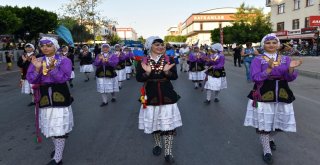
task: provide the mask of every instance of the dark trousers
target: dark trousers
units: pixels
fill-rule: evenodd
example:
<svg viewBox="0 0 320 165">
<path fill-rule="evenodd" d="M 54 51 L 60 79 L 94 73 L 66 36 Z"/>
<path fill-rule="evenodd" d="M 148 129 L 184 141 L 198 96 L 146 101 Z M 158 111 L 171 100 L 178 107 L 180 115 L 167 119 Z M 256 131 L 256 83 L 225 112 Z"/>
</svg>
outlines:
<svg viewBox="0 0 320 165">
<path fill-rule="evenodd" d="M 241 66 L 241 56 L 239 55 L 234 55 L 234 66 L 237 66 L 236 64 L 238 61 L 238 65 L 240 68 Z"/>
</svg>

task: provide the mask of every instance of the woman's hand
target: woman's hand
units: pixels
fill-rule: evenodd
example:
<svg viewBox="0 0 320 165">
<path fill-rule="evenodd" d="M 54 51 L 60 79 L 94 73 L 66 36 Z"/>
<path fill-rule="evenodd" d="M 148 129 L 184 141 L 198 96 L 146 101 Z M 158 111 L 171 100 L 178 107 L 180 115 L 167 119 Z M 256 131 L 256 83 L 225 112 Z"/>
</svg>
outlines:
<svg viewBox="0 0 320 165">
<path fill-rule="evenodd" d="M 150 75 L 148 74 L 150 74 L 152 69 L 151 68 L 150 66 L 144 63 L 141 63 L 142 68 L 145 70 L 146 74 Z"/>
<path fill-rule="evenodd" d="M 299 60 L 292 60 L 290 63 L 290 68 L 294 68 L 300 66 L 302 64 L 302 60 L 301 59 Z"/>
<path fill-rule="evenodd" d="M 40 60 L 33 56 L 31 62 L 35 67 L 37 72 L 38 71 L 39 71 L 42 66 L 42 62 Z"/>
<path fill-rule="evenodd" d="M 102 54 L 99 54 L 98 58 L 101 62 L 102 61 L 104 57 L 103 56 Z"/>
<path fill-rule="evenodd" d="M 268 62 L 268 68 L 272 68 L 270 69 L 274 68 L 274 59 L 272 57 Z"/>
<path fill-rule="evenodd" d="M 166 72 L 170 70 L 175 64 L 176 63 L 171 64 L 167 63 L 164 67 L 163 71 Z"/>
<path fill-rule="evenodd" d="M 52 69 L 55 67 L 56 58 L 55 60 L 55 58 L 51 58 L 49 61 L 49 68 Z"/>
</svg>

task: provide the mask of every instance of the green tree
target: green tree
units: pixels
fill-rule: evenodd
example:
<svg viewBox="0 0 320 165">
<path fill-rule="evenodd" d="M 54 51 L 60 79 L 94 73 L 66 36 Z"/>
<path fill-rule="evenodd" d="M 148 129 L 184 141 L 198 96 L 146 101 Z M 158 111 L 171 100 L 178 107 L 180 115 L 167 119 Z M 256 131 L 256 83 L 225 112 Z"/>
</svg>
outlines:
<svg viewBox="0 0 320 165">
<path fill-rule="evenodd" d="M 109 35 L 106 37 L 109 44 L 110 43 L 112 45 L 114 45 L 121 42 L 121 38 L 116 34 L 113 34 Z"/>
<path fill-rule="evenodd" d="M 178 36 L 168 35 L 170 36 L 165 36 L 164 41 L 167 42 L 184 42 L 188 39 L 187 38 L 186 36 Z"/>
<path fill-rule="evenodd" d="M 142 37 L 144 36 L 140 36 L 138 39 L 138 41 L 139 41 L 144 44 L 146 40 Z"/>
<path fill-rule="evenodd" d="M 12 34 L 18 29 L 21 27 L 21 23 L 22 23 L 21 19 L 17 17 L 17 15 L 9 9 L 7 8 L 9 7 L 1 7 L 0 5 L 0 34 Z"/>
<path fill-rule="evenodd" d="M 75 24 L 71 30 L 71 31 L 73 38 L 74 42 L 80 42 L 87 41 L 93 38 L 93 35 L 88 31 L 84 25 Z"/>
</svg>

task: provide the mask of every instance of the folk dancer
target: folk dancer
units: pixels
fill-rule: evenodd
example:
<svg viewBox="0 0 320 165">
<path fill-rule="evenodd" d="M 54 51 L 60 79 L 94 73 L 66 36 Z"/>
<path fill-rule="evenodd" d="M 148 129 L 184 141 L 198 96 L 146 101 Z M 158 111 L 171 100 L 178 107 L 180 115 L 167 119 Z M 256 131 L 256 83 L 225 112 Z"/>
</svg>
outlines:
<svg viewBox="0 0 320 165">
<path fill-rule="evenodd" d="M 174 60 L 170 60 L 169 57 L 164 54 L 165 50 L 164 41 L 158 37 L 153 36 L 148 38 L 147 38 L 145 46 L 149 51 L 148 57 L 144 57 L 142 61 L 138 63 L 137 70 L 137 75 L 136 77 L 137 81 L 145 83 L 141 89 L 141 95 L 140 100 L 142 104 L 139 115 L 139 129 L 143 130 L 147 134 L 153 134 L 155 142 L 155 145 L 152 152 L 156 156 L 161 155 L 162 149 L 162 136 L 164 140 L 164 151 L 165 161 L 172 164 L 174 161 L 172 152 L 173 138 L 176 132 L 176 128 L 182 126 L 181 116 L 177 104 L 179 97 L 172 87 L 171 80 L 176 80 L 178 77 Z"/>
<path fill-rule="evenodd" d="M 202 87 L 201 81 L 202 82 L 205 78 L 205 57 L 206 57 L 204 53 L 200 52 L 200 51 L 199 47 L 195 47 L 193 52 L 191 53 L 190 53 L 188 61 L 189 67 L 189 80 L 192 80 L 194 84 L 195 87 L 193 88 L 198 89 L 198 87 Z"/>
<path fill-rule="evenodd" d="M 37 139 L 40 143 L 39 128 L 46 138 L 50 137 L 53 141 L 54 146 L 54 150 L 51 154 L 52 160 L 46 165 L 61 165 L 62 161 L 66 138 L 67 138 L 74 125 L 71 104 L 73 100 L 66 82 L 70 79 L 72 68 L 72 64 L 69 59 L 63 56 L 56 54 L 56 52 L 59 48 L 58 42 L 55 38 L 47 37 L 43 37 L 39 42 L 42 52 L 45 56 L 38 58 L 32 57 L 32 64 L 29 68 L 27 74 L 27 80 L 34 85 L 36 108 L 36 115 Z"/>
<path fill-rule="evenodd" d="M 221 90 L 227 88 L 227 84 L 226 75 L 224 67 L 225 62 L 225 58 L 223 54 L 223 48 L 221 44 L 220 43 L 216 43 L 211 46 L 211 54 L 210 52 L 207 58 L 207 63 L 208 69 L 206 72 L 206 81 L 204 87 L 205 90 L 206 88 L 206 99 L 204 103 L 209 104 L 210 104 L 212 92 L 214 92 L 214 102 L 219 102 L 219 100 L 218 96 Z"/>
<path fill-rule="evenodd" d="M 279 131 L 292 132 L 296 132 L 296 124 L 292 102 L 295 100 L 293 93 L 289 87 L 288 82 L 294 81 L 297 77 L 298 72 L 294 69 L 302 64 L 302 60 L 291 60 L 289 56 L 281 56 L 276 52 L 280 45 L 280 41 L 275 34 L 269 34 L 262 38 L 261 44 L 265 54 L 258 55 L 252 62 L 250 71 L 252 80 L 255 84 L 252 91 L 248 95 L 249 100 L 247 106 L 247 110 L 245 118 L 244 125 L 254 127 L 260 138 L 263 149 L 263 160 L 268 164 L 272 164 L 273 160 L 271 150 L 276 150 L 276 146 L 274 140 L 274 135 Z"/>
<path fill-rule="evenodd" d="M 85 74 L 86 77 L 85 82 L 88 82 L 90 80 L 89 75 L 90 73 L 94 71 L 94 69 L 92 63 L 93 61 L 92 54 L 89 50 L 88 46 L 84 45 L 82 48 L 82 52 L 79 54 L 80 64 L 80 72 Z"/>
<path fill-rule="evenodd" d="M 115 69 L 117 65 L 119 60 L 117 56 L 118 55 L 113 54 L 109 51 L 110 47 L 109 44 L 103 44 L 101 47 L 101 52 L 96 58 L 94 62 L 94 66 L 95 65 L 97 69 L 96 70 L 97 92 L 101 93 L 103 102 L 100 106 L 102 107 L 108 105 L 108 99 L 107 94 L 110 93 L 112 97 L 111 102 L 115 102 L 116 100 L 115 96 L 115 92 L 119 92 L 119 88 L 117 76 Z"/>
</svg>

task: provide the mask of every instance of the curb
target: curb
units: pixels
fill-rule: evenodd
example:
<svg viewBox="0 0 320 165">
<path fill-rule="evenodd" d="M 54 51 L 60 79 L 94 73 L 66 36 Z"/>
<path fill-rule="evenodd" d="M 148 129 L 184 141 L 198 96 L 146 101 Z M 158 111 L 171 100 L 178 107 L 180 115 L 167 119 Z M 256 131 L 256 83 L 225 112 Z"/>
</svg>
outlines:
<svg viewBox="0 0 320 165">
<path fill-rule="evenodd" d="M 320 79 L 320 73 L 311 71 L 303 70 L 299 69 L 295 69 L 298 71 L 298 75 L 301 75 L 307 77 L 316 79 Z M 233 59 L 227 58 L 225 58 L 226 61 L 233 62 Z"/>
</svg>

